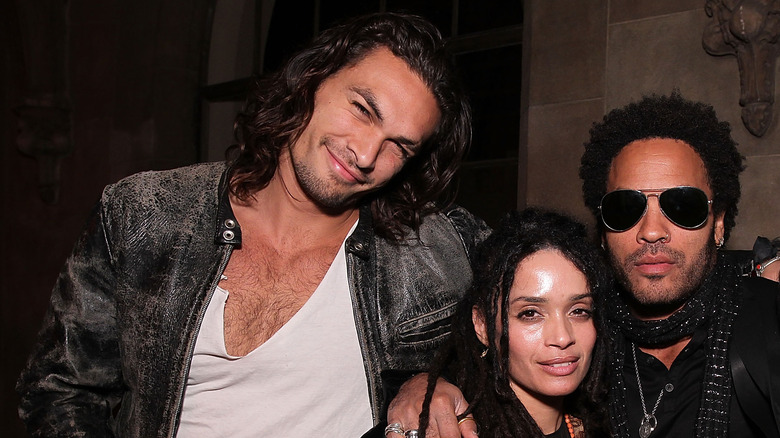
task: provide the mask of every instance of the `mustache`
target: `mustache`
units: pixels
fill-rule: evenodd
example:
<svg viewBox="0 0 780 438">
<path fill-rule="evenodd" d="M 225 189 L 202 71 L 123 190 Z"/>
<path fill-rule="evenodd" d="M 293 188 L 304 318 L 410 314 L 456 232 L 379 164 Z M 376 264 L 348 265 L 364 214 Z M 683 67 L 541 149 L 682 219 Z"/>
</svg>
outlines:
<svg viewBox="0 0 780 438">
<path fill-rule="evenodd" d="M 348 151 L 346 146 L 338 145 L 330 136 L 324 136 L 321 140 L 321 144 L 327 148 L 329 152 L 347 168 L 351 172 L 361 177 L 360 179 L 366 182 L 370 182 L 369 175 L 358 166 L 354 158 Z"/>
<path fill-rule="evenodd" d="M 678 263 L 685 260 L 685 254 L 682 252 L 668 247 L 664 244 L 659 242 L 654 242 L 645 245 L 636 251 L 632 253 L 626 258 L 625 263 L 632 265 L 638 262 L 639 260 L 648 255 L 654 255 L 662 254 L 666 256 L 675 263 Z"/>
</svg>

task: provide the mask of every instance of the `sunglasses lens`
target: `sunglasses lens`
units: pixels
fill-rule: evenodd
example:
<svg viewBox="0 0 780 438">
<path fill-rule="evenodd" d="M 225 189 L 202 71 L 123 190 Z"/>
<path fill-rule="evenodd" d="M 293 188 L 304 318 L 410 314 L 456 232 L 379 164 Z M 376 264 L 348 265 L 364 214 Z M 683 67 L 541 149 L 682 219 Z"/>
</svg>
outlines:
<svg viewBox="0 0 780 438">
<path fill-rule="evenodd" d="M 668 219 L 680 227 L 690 229 L 697 228 L 704 224 L 707 220 L 709 212 L 709 204 L 707 196 L 702 190 L 694 187 L 676 187 L 667 190 L 660 194 L 659 199 L 659 203 L 662 210 Z"/>
<path fill-rule="evenodd" d="M 607 194 L 602 198 L 601 205 L 601 212 L 602 220 L 606 227 L 614 231 L 626 231 L 635 225 L 641 218 L 645 211 L 647 198 L 640 192 L 632 190 L 617 190 Z"/>
</svg>

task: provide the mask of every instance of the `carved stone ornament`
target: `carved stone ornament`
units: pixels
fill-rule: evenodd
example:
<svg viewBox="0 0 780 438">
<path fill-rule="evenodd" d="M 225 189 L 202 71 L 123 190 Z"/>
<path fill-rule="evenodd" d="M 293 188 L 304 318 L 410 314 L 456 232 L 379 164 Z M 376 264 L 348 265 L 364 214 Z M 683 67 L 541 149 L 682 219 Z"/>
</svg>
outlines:
<svg viewBox="0 0 780 438">
<path fill-rule="evenodd" d="M 13 108 L 18 120 L 18 128 L 16 140 L 18 149 L 24 154 L 35 159 L 38 164 L 38 191 L 41 198 L 45 203 L 52 204 L 56 203 L 59 197 L 60 179 L 60 166 L 62 158 L 69 154 L 72 148 L 72 142 L 70 138 L 71 127 L 70 114 L 70 109 L 55 106 L 49 102 L 34 101 L 27 99 L 24 105 Z"/>
<path fill-rule="evenodd" d="M 59 196 L 61 159 L 72 150 L 70 100 L 68 90 L 67 48 L 68 37 L 68 0 L 15 0 L 21 34 L 22 50 L 24 55 L 25 99 L 13 110 L 18 119 L 17 146 L 22 153 L 35 159 L 38 165 L 38 190 L 42 201 L 51 204 L 56 203 Z"/>
<path fill-rule="evenodd" d="M 738 63 L 741 89 L 739 102 L 742 107 L 742 120 L 749 132 L 758 137 L 764 135 L 772 122 L 775 84 L 775 67 L 778 54 L 778 36 L 780 32 L 780 0 L 706 0 L 705 11 L 710 18 L 703 33 L 703 47 L 709 54 L 718 56 L 727 55 L 735 55 Z"/>
</svg>

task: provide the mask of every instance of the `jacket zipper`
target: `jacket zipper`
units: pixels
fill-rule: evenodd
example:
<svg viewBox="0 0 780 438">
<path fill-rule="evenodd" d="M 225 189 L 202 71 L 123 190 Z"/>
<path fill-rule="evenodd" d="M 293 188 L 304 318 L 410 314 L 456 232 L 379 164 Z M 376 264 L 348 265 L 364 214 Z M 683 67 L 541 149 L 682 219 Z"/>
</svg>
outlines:
<svg viewBox="0 0 780 438">
<path fill-rule="evenodd" d="M 206 297 L 206 301 L 201 310 L 196 321 L 196 327 L 192 335 L 189 339 L 189 347 L 187 357 L 187 362 L 184 371 L 179 377 L 179 384 L 180 390 L 177 399 L 177 406 L 170 420 L 169 427 L 168 438 L 172 438 L 176 435 L 177 429 L 183 403 L 183 399 L 186 388 L 186 379 L 190 369 L 192 358 L 197 337 L 209 303 L 222 276 L 233 250 L 233 245 L 227 245 L 224 255 L 219 267 L 216 277 L 213 281 Z"/>
<path fill-rule="evenodd" d="M 375 424 L 378 422 L 377 414 L 381 408 L 378 404 L 377 394 L 375 390 L 376 386 L 376 379 L 374 374 L 370 356 L 371 352 L 367 347 L 366 335 L 365 332 L 364 321 L 360 318 L 353 316 L 358 330 L 361 352 L 363 356 L 364 366 L 368 382 L 368 386 L 373 420 Z M 352 278 L 352 273 L 356 269 L 354 259 L 355 255 L 348 251 L 349 256 L 348 261 L 349 287 L 352 299 L 352 305 L 353 315 L 358 315 L 360 311 L 356 307 L 360 300 L 358 293 L 355 289 L 356 286 Z"/>
</svg>

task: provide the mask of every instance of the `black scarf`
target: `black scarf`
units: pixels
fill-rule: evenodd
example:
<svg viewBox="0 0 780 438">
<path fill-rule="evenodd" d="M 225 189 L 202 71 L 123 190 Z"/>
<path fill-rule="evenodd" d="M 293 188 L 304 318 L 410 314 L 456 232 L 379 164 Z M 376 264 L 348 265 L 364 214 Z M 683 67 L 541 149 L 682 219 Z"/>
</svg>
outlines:
<svg viewBox="0 0 780 438">
<path fill-rule="evenodd" d="M 697 327 L 706 323 L 707 337 L 705 342 L 706 354 L 706 364 L 700 408 L 696 423 L 696 438 L 726 437 L 728 433 L 731 380 L 728 356 L 728 341 L 740 300 L 739 276 L 736 269 L 727 262 L 723 254 L 718 254 L 717 264 L 685 306 L 665 320 L 641 321 L 632 316 L 617 287 L 613 288 L 606 300 L 606 318 L 612 351 L 610 367 L 612 375 L 610 413 L 615 437 L 629 437 L 625 407 L 626 398 L 623 371 L 627 341 L 644 346 L 656 346 L 668 344 L 691 335 Z"/>
</svg>

